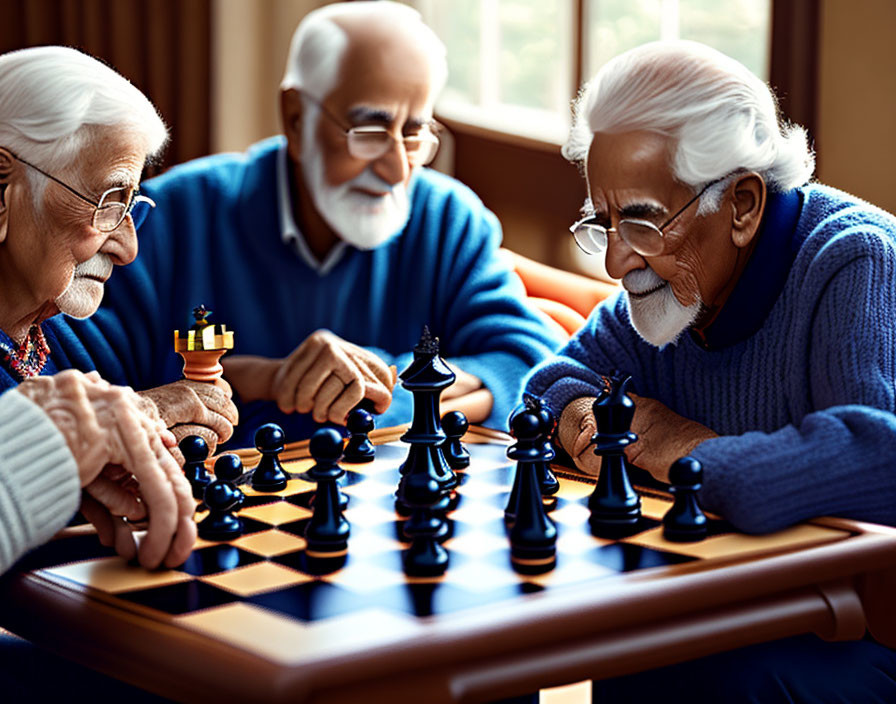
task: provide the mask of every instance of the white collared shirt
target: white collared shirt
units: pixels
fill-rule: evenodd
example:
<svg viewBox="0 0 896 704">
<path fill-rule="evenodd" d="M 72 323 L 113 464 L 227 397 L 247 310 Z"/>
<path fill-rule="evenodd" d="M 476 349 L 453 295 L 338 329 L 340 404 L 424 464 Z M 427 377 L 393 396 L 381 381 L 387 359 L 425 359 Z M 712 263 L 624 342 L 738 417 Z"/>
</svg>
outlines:
<svg viewBox="0 0 896 704">
<path fill-rule="evenodd" d="M 279 208 L 279 216 L 282 241 L 288 246 L 292 247 L 295 252 L 307 265 L 321 276 L 328 274 L 337 263 L 348 245 L 343 240 L 339 239 L 325 257 L 323 261 L 319 261 L 309 248 L 304 236 L 299 229 L 295 221 L 291 206 L 292 199 L 290 190 L 287 170 L 289 164 L 287 146 L 285 143 L 280 149 L 280 153 L 277 158 L 277 192 Z"/>
</svg>

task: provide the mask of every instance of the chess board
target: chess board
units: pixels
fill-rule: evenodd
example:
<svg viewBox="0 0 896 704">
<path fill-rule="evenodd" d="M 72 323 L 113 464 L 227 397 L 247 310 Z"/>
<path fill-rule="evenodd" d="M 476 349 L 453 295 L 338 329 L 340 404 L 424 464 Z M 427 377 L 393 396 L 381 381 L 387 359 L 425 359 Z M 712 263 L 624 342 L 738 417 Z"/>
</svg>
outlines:
<svg viewBox="0 0 896 704">
<path fill-rule="evenodd" d="M 895 560 L 896 531 L 831 519 L 810 522 L 767 536 L 746 536 L 718 518 L 711 518 L 708 538 L 697 543 L 670 543 L 662 537 L 661 519 L 671 498 L 658 490 L 641 490 L 644 519 L 638 532 L 617 541 L 592 536 L 586 502 L 594 486 L 591 478 L 557 467 L 561 487 L 549 514 L 558 528 L 556 568 L 542 575 L 523 575 L 513 571 L 503 513 L 515 471 L 504 455 L 511 439 L 501 433 L 473 428 L 465 439 L 472 456 L 471 467 L 461 474 L 449 518 L 449 569 L 441 578 L 409 578 L 402 571 L 402 518 L 394 511 L 394 495 L 407 449 L 394 430 L 376 431 L 377 458 L 368 464 L 343 464 L 342 490 L 350 499 L 344 515 L 351 525 L 348 555 L 340 560 L 316 560 L 306 556 L 303 534 L 314 486 L 301 477 L 313 462 L 307 455 L 307 442 L 286 449 L 280 459 L 292 478 L 284 491 L 266 495 L 245 486 L 244 535 L 228 543 L 198 541 L 189 560 L 180 569 L 151 572 L 124 562 L 100 545 L 88 527 L 73 528 L 28 556 L 0 593 L 0 623 L 31 638 L 45 641 L 76 658 L 173 698 L 197 702 L 221 696 L 272 701 L 380 701 L 427 691 L 427 701 L 483 701 L 574 680 L 639 669 L 740 644 L 813 630 L 829 637 L 857 638 L 865 631 L 865 616 L 854 578 Z M 257 453 L 241 452 L 247 467 L 258 461 Z"/>
</svg>

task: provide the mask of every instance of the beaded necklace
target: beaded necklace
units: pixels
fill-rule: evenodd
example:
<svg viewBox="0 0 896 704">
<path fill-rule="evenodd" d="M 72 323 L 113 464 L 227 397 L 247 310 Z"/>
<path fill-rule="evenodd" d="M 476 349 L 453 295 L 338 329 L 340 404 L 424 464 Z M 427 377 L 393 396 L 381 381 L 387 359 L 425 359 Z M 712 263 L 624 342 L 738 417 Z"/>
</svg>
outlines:
<svg viewBox="0 0 896 704">
<path fill-rule="evenodd" d="M 30 327 L 27 336 L 21 345 L 17 345 L 13 342 L 0 338 L 0 351 L 2 351 L 2 363 L 9 371 L 21 380 L 38 375 L 45 366 L 50 351 L 42 330 L 38 323 Z"/>
</svg>

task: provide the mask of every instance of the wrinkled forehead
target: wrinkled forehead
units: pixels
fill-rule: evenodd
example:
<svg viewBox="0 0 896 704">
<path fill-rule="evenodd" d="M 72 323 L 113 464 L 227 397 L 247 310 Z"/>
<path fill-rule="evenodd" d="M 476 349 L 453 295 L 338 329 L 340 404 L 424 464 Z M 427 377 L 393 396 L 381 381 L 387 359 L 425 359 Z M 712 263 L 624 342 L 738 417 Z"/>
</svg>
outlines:
<svg viewBox="0 0 896 704">
<path fill-rule="evenodd" d="M 586 178 L 590 194 L 595 206 L 599 206 L 614 194 L 632 196 L 638 194 L 663 199 L 671 196 L 683 187 L 674 178 L 671 159 L 672 143 L 668 137 L 654 132 L 642 131 L 616 133 L 595 132 L 588 153 L 586 163 Z"/>
<path fill-rule="evenodd" d="M 101 192 L 109 188 L 121 186 L 134 187 L 138 185 L 145 162 L 148 146 L 147 139 L 136 131 L 125 126 L 101 126 L 95 125 L 89 127 L 82 147 L 67 171 L 84 186 L 94 192 Z"/>
</svg>

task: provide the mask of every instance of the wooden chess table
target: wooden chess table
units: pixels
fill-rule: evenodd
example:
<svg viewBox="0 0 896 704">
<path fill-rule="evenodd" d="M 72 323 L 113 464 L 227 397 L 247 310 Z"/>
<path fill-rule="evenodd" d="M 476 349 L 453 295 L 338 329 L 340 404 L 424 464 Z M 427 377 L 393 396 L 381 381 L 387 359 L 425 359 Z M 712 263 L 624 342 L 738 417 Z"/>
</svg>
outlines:
<svg viewBox="0 0 896 704">
<path fill-rule="evenodd" d="M 766 536 L 744 536 L 716 517 L 710 520 L 709 537 L 695 544 L 664 541 L 660 520 L 671 501 L 656 489 L 641 492 L 645 519 L 638 533 L 617 541 L 590 535 L 586 503 L 594 481 L 557 467 L 561 488 L 550 514 L 558 527 L 557 568 L 540 576 L 519 575 L 511 569 L 503 512 L 515 468 L 504 457 L 510 438 L 502 433 L 472 428 L 465 438 L 472 456 L 450 513 L 449 568 L 442 578 L 408 578 L 401 570 L 401 520 L 392 509 L 399 467 L 407 452 L 396 429 L 373 431 L 378 458 L 370 464 L 344 464 L 351 538 L 344 564 L 322 564 L 307 557 L 302 536 L 313 486 L 297 477 L 275 495 L 246 490 L 245 535 L 227 543 L 198 542 L 188 562 L 180 569 L 151 572 L 125 563 L 99 544 L 89 526 L 73 526 L 27 557 L 0 583 L 0 625 L 81 663 L 178 701 L 363 702 L 425 701 L 430 702 L 482 702 L 575 681 L 631 673 L 745 645 L 813 631 L 827 639 L 860 639 L 868 628 L 885 644 L 896 646 L 896 619 L 890 606 L 896 579 L 896 530 L 842 519 L 818 519 Z M 281 458 L 287 471 L 296 476 L 310 467 L 306 442 L 288 446 Z M 241 452 L 247 467 L 258 461 L 256 452 Z"/>
</svg>

